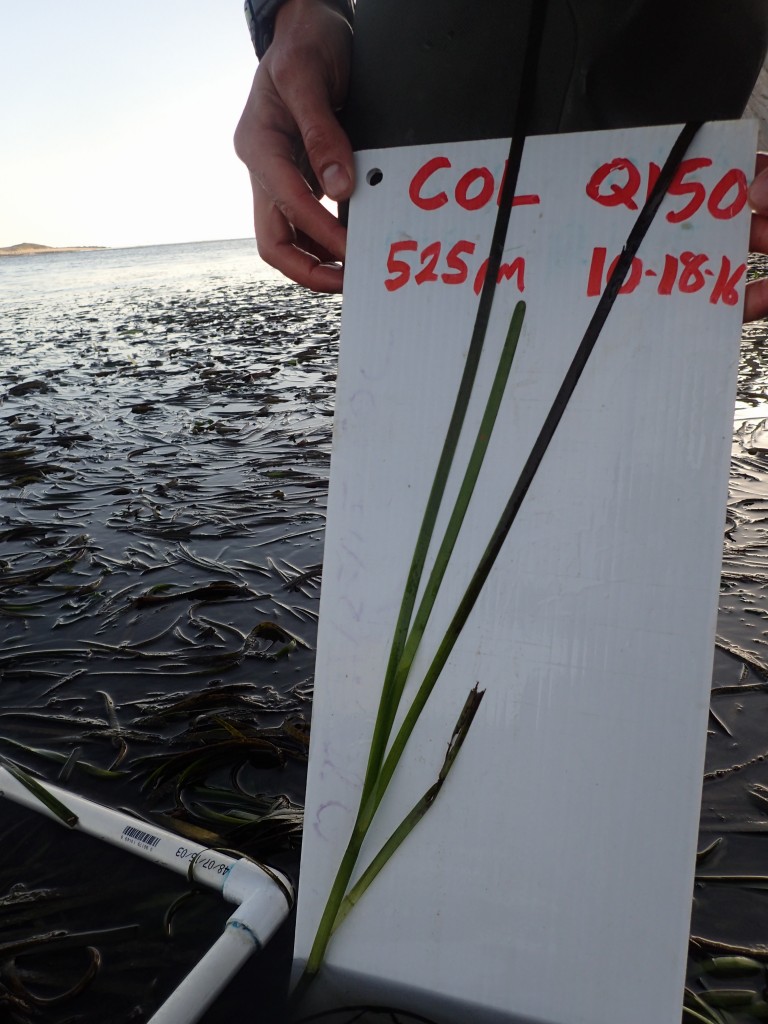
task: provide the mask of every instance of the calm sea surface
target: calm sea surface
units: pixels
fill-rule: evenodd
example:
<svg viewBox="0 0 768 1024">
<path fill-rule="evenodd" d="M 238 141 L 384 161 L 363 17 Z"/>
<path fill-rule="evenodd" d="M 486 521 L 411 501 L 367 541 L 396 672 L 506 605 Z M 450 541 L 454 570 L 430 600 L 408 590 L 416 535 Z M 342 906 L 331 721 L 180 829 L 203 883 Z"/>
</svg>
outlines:
<svg viewBox="0 0 768 1024">
<path fill-rule="evenodd" d="M 51 254 L 28 257 L 8 257 L 0 259 L 0 308 L 13 309 L 22 297 L 42 301 L 55 298 L 84 300 L 107 293 L 112 295 L 165 290 L 192 291 L 209 289 L 217 284 L 247 287 L 257 282 L 281 281 L 280 275 L 258 259 L 253 239 L 244 239 Z"/>
<path fill-rule="evenodd" d="M 295 288 L 260 263 L 250 239 L 0 259 L 0 755 L 104 803 L 124 807 L 210 845 L 233 846 L 295 874 L 301 823 L 334 391 L 340 302 Z M 188 893 L 181 880 L 0 801 L 0 946 L 0 994 L 0 1020 L 114 1022 L 145 1020 L 220 932 L 227 910 L 216 897 Z M 696 885 L 692 933 L 710 942 L 749 948 L 768 945 L 765 892 L 736 879 L 763 874 L 768 846 L 768 364 L 765 323 L 745 331 L 734 444 L 702 825 L 703 872 L 727 879 Z M 264 1022 L 282 1020 L 281 994 L 290 957 L 288 928 L 205 1015 L 207 1024 L 229 1021 L 260 999 Z M 764 974 L 722 982 L 693 968 L 691 986 L 749 987 L 760 1001 Z M 712 951 L 705 941 L 693 964 Z M 738 1011 L 728 1021 L 750 1020 Z"/>
</svg>

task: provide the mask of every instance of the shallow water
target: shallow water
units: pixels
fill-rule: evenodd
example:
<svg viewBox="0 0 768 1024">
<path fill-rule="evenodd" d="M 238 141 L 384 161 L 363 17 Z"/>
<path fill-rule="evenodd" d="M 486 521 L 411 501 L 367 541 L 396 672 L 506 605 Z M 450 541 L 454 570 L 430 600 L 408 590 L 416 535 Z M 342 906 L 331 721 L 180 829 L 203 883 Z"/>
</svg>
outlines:
<svg viewBox="0 0 768 1024">
<path fill-rule="evenodd" d="M 76 765 L 68 784 L 104 803 L 128 806 L 144 815 L 171 812 L 190 825 L 209 825 L 227 804 L 200 794 L 206 787 L 269 798 L 294 818 L 240 835 L 238 847 L 294 872 L 298 845 L 296 820 L 303 793 L 335 375 L 339 301 L 313 297 L 260 268 L 251 241 L 10 259 L 0 263 L 0 679 L 0 753 L 56 779 L 59 768 L 13 742 L 59 753 L 78 748 L 81 761 L 129 774 L 99 780 Z M 172 941 L 162 936 L 162 913 L 187 886 L 89 840 L 71 835 L 0 802 L 0 823 L 15 837 L 0 859 L 0 895 L 12 887 L 78 889 L 97 871 L 90 898 L 67 899 L 66 928 L 81 930 L 123 923 L 139 923 L 140 937 L 104 939 L 104 966 L 81 999 L 46 1011 L 46 1020 L 77 1011 L 90 1019 L 144 1018 L 213 940 L 228 912 L 207 896 L 180 911 Z M 63 920 L 58 897 L 37 896 L 33 911 L 6 918 L 9 937 L 46 931 Z M 183 807 L 173 783 L 192 753 L 218 743 L 225 755 L 190 776 L 183 797 L 210 812 L 200 818 Z M 283 980 L 268 961 L 251 972 L 258 987 L 280 992 Z M 179 756 L 177 774 L 146 787 L 160 754 Z M 49 988 L 62 991 L 82 974 L 85 959 L 64 965 Z M 204 1019 L 229 1019 L 232 996 Z M 103 885 L 106 863 L 122 883 Z M 30 988 L 50 994 L 41 974 Z M 147 905 L 137 906 L 136 886 Z"/>
<path fill-rule="evenodd" d="M 309 295 L 262 268 L 247 241 L 0 260 L 0 753 L 55 781 L 62 766 L 49 758 L 79 749 L 78 760 L 122 774 L 102 779 L 71 763 L 66 784 L 103 802 L 153 816 L 172 813 L 174 828 L 212 827 L 218 813 L 251 808 L 251 819 L 232 844 L 295 873 L 312 679 L 340 304 L 337 299 Z M 131 925 L 135 928 L 61 948 L 43 944 L 36 953 L 0 961 L 0 1014 L 5 985 L 12 1020 L 65 1021 L 144 1021 L 217 935 L 228 910 L 213 897 L 199 895 L 173 909 L 170 938 L 163 933 L 163 917 L 188 886 L 127 856 L 0 801 L 2 942 L 65 930 L 83 932 Z M 702 820 L 701 849 L 721 840 L 699 867 L 702 874 L 730 880 L 699 881 L 694 896 L 693 935 L 741 946 L 768 944 L 764 890 L 732 878 L 761 874 L 768 834 L 768 545 L 768 361 L 763 323 L 744 332 Z M 280 997 L 291 949 L 289 928 L 204 1017 L 207 1024 L 228 1021 L 255 992 L 265 999 L 265 1020 L 281 1020 Z M 64 993 L 87 971 L 88 944 L 99 947 L 103 966 L 81 996 L 24 1010 L 26 996 Z M 760 991 L 764 976 L 727 983 Z M 222 758 L 195 762 L 218 743 Z M 153 780 L 159 757 L 169 764 Z"/>
</svg>

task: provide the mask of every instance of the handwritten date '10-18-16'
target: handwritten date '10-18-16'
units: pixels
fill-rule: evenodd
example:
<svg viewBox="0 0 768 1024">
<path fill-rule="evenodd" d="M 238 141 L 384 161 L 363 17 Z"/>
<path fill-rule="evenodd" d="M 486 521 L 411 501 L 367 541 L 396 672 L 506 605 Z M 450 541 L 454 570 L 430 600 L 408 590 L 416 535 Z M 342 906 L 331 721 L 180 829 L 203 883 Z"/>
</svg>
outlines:
<svg viewBox="0 0 768 1024">
<path fill-rule="evenodd" d="M 660 267 L 647 266 L 641 258 L 635 257 L 619 294 L 631 294 L 644 281 L 652 282 L 658 295 L 693 294 L 708 288 L 710 303 L 734 306 L 740 301 L 738 286 L 745 274 L 747 264 L 743 263 L 733 268 L 727 256 L 721 255 L 718 262 L 705 254 L 685 251 L 677 256 L 666 254 Z M 618 261 L 618 255 L 608 265 L 607 250 L 603 247 L 597 247 L 593 249 L 588 278 L 587 295 L 591 297 L 601 294 Z"/>
</svg>

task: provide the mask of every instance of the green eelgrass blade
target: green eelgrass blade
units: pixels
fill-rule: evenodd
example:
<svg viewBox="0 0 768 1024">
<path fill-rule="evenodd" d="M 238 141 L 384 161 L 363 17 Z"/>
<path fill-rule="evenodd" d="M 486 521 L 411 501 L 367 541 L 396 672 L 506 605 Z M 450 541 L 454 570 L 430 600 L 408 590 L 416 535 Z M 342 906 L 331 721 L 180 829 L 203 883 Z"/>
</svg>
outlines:
<svg viewBox="0 0 768 1024">
<path fill-rule="evenodd" d="M 379 707 L 372 737 L 362 794 L 364 799 L 370 791 L 382 762 L 399 698 L 392 685 L 405 645 L 428 551 L 469 403 L 485 339 L 487 320 L 477 319 L 471 340 L 460 384 L 412 556 L 386 667 Z"/>
<path fill-rule="evenodd" d="M 305 970 L 296 992 L 297 999 L 318 970 L 331 935 L 336 915 L 343 899 L 369 826 L 383 794 L 380 779 L 386 746 L 405 682 L 439 585 L 469 502 L 504 391 L 525 315 L 525 303 L 519 302 L 515 307 L 481 425 L 466 474 L 439 553 L 441 565 L 433 569 L 418 613 L 419 633 L 411 631 L 415 639 L 408 646 L 410 659 L 401 673 L 400 668 L 407 636 L 399 637 L 398 632 L 403 628 L 407 630 L 415 602 L 415 590 L 410 595 L 407 585 L 387 668 L 355 824 L 325 907 Z M 419 560 L 419 578 L 425 561 L 437 508 L 435 508 L 429 537 L 425 535 L 423 522 L 413 563 Z M 396 651 L 401 652 L 397 662 L 392 662 Z M 446 658 L 456 640 L 453 636 Z M 445 637 L 438 650 L 444 650 Z M 407 622 L 404 618 L 404 610 L 407 606 Z"/>
<path fill-rule="evenodd" d="M 522 471 L 474 573 L 440 644 L 383 763 L 367 806 L 361 813 L 362 820 L 369 823 L 376 811 L 390 782 L 407 742 L 447 660 L 451 653 L 492 569 L 519 510 L 535 473 L 534 456 L 533 452 Z M 554 426 L 547 419 L 542 435 L 550 428 L 549 437 L 554 433 Z"/>
<path fill-rule="evenodd" d="M 718 1019 L 711 1016 L 706 1016 L 706 1017 L 689 1007 L 685 1006 L 683 1008 L 683 1015 L 701 1024 L 717 1024 Z"/>
<path fill-rule="evenodd" d="M 358 881 L 347 894 L 346 889 L 355 866 L 370 820 L 363 829 L 357 824 L 344 855 L 330 894 L 304 971 L 292 995 L 294 1002 L 299 1002 L 317 973 L 332 935 L 389 859 L 433 803 L 458 754 L 484 694 L 476 685 L 468 696 L 450 739 L 447 752 L 436 782 L 418 802 L 389 838 Z"/>
<path fill-rule="evenodd" d="M 522 328 L 526 309 L 525 303 L 520 300 L 515 307 L 484 413 L 462 483 L 442 541 L 418 608 L 404 646 L 403 652 L 392 681 L 392 697 L 384 727 L 388 738 L 391 731 L 394 716 L 451 556 L 477 481 L 487 450 L 506 386 Z"/>
<path fill-rule="evenodd" d="M 394 719 L 412 661 L 419 644 L 469 503 L 477 477 L 485 455 L 514 357 L 525 314 L 525 303 L 520 301 L 515 308 L 475 444 L 459 494 L 413 625 L 409 630 L 416 598 L 442 497 L 445 489 L 477 370 L 482 344 L 473 336 L 470 351 L 438 467 L 425 511 L 408 576 L 383 683 L 381 700 L 374 729 L 362 797 L 367 796 L 382 762 Z"/>
<path fill-rule="evenodd" d="M 470 692 L 451 736 L 445 758 L 436 781 L 415 805 L 393 832 L 373 859 L 355 884 L 344 897 L 335 918 L 332 930 L 332 935 L 337 929 L 388 861 L 435 801 L 464 741 L 484 695 L 485 691 L 479 691 L 477 684 Z"/>
<path fill-rule="evenodd" d="M 14 778 L 26 788 L 52 813 L 73 829 L 78 823 L 79 817 L 59 800 L 32 777 L 15 764 L 5 758 L 0 758 L 0 765 Z"/>
<path fill-rule="evenodd" d="M 706 1024 L 725 1024 L 724 1016 L 713 1007 L 706 1004 L 699 994 L 698 994 L 686 986 L 684 993 L 684 998 L 683 1015 Z"/>
<path fill-rule="evenodd" d="M 0 744 L 6 744 L 29 754 L 58 763 L 64 766 L 69 765 L 97 778 L 110 779 L 122 778 L 129 772 L 101 768 L 88 762 L 77 759 L 71 762 L 72 754 L 68 755 L 61 752 L 26 745 L 6 737 L 0 736 Z M 73 753 L 77 753 L 76 749 Z"/>
<path fill-rule="evenodd" d="M 363 785 L 363 796 L 369 792 L 383 759 L 397 705 L 391 684 L 404 648 L 431 538 L 471 394 L 489 323 L 523 155 L 528 123 L 532 113 L 540 45 L 547 5 L 545 0 L 534 6 L 534 16 L 530 19 L 519 98 L 516 107 L 508 154 L 489 251 L 486 273 L 479 300 L 465 366 L 411 562 L 390 652 Z"/>
</svg>

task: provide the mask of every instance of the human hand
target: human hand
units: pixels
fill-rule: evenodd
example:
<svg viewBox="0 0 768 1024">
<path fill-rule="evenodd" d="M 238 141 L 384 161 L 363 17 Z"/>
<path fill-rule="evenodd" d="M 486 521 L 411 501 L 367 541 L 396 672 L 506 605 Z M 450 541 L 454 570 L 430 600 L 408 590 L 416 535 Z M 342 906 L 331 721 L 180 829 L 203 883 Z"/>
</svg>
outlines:
<svg viewBox="0 0 768 1024">
<path fill-rule="evenodd" d="M 756 163 L 756 175 L 749 189 L 749 201 L 753 211 L 750 235 L 750 252 L 768 255 L 768 153 L 758 153 Z M 768 316 L 768 276 L 749 283 L 746 287 L 743 321 L 747 322 Z"/>
<path fill-rule="evenodd" d="M 278 11 L 273 41 L 259 64 L 248 100 L 235 133 L 235 150 L 249 170 L 253 194 L 254 224 L 259 254 L 268 263 L 294 281 L 316 291 L 341 292 L 343 271 L 339 263 L 345 256 L 346 232 L 335 216 L 319 201 L 323 194 L 338 202 L 349 197 L 354 186 L 352 149 L 334 113 L 345 98 L 349 72 L 352 31 L 344 18 L 321 0 L 288 0 Z"/>
</svg>

